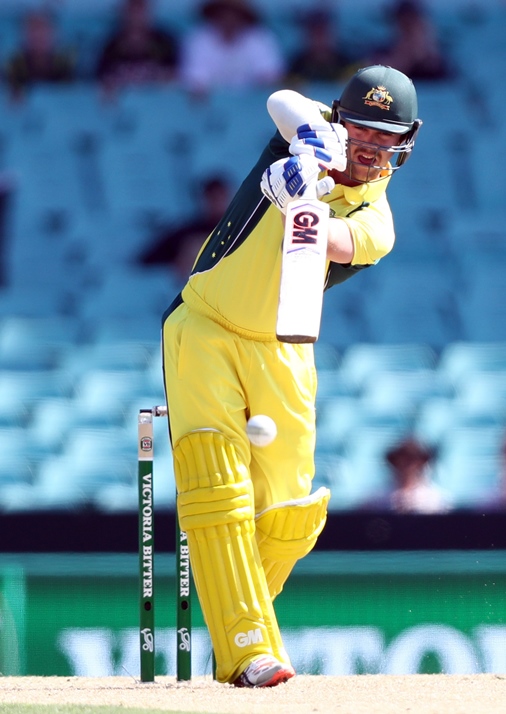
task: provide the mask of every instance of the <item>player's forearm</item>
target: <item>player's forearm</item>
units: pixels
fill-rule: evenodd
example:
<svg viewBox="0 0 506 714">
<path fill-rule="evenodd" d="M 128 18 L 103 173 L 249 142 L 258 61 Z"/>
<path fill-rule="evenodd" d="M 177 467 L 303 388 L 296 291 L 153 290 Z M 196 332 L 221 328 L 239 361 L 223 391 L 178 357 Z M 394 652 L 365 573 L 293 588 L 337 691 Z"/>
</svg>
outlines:
<svg viewBox="0 0 506 714">
<path fill-rule="evenodd" d="M 304 124 L 317 123 L 321 123 L 322 117 L 318 103 L 305 97 L 296 91 L 290 90 L 279 90 L 270 95 L 267 101 L 267 108 L 270 115 L 283 137 L 286 141 L 290 142 L 297 133 L 297 128 Z"/>
<path fill-rule="evenodd" d="M 327 257 L 330 261 L 342 264 L 348 264 L 352 262 L 355 250 L 351 232 L 346 222 L 338 218 L 331 218 L 329 222 L 329 233 L 327 251 Z"/>
</svg>

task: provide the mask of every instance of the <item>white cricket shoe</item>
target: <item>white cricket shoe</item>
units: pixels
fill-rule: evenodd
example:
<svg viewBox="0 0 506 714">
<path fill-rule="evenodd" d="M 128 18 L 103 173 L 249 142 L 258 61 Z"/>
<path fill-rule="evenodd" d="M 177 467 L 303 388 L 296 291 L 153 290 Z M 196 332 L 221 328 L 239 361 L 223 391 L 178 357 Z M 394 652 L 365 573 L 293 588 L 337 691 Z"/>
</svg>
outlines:
<svg viewBox="0 0 506 714">
<path fill-rule="evenodd" d="M 251 662 L 247 667 L 232 684 L 237 687 L 246 687 L 250 688 L 257 687 L 272 687 L 285 682 L 296 675 L 292 667 L 280 662 L 272 656 L 268 655 L 263 655 Z"/>
</svg>

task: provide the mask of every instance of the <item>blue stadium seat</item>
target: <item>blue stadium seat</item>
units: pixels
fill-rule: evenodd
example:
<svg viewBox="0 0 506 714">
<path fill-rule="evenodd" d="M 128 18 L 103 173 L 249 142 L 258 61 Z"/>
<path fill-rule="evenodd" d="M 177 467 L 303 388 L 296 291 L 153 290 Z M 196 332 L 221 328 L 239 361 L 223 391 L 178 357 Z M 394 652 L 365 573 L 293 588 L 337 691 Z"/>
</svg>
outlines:
<svg viewBox="0 0 506 714">
<path fill-rule="evenodd" d="M 376 284 L 376 276 L 374 267 L 362 271 L 346 281 L 331 288 L 324 293 L 322 316 L 319 340 L 335 346 L 338 350 L 343 351 L 354 343 L 370 341 L 370 332 L 366 317 L 366 302 L 372 299 L 371 295 L 374 291 Z"/>
<path fill-rule="evenodd" d="M 506 372 L 501 371 L 497 373 L 476 372 L 469 380 L 462 380 L 456 389 L 456 394 L 459 399 L 467 410 L 487 412 L 497 411 L 502 414 L 506 400 Z"/>
<path fill-rule="evenodd" d="M 36 405 L 48 397 L 68 397 L 71 390 L 67 375 L 58 370 L 24 371 L 4 370 L 0 375 L 0 422 L 8 423 L 10 413 L 13 421 L 21 421 L 23 417 L 28 418 L 31 412 Z"/>
<path fill-rule="evenodd" d="M 477 263 L 467 277 L 465 287 L 460 297 L 461 312 L 463 324 L 463 340 L 478 342 L 497 342 L 506 341 L 506 294 L 504 290 L 504 264 L 496 258 L 492 258 Z"/>
<path fill-rule="evenodd" d="M 439 449 L 436 465 L 436 471 L 438 482 L 450 492 L 455 503 L 461 507 L 478 507 L 480 502 L 486 499 L 498 484 L 500 471 L 500 458 L 501 449 L 504 439 L 504 427 L 475 426 L 456 428 L 447 433 Z"/>
<path fill-rule="evenodd" d="M 216 90 L 210 94 L 200 118 L 201 130 L 192 134 L 192 143 L 194 150 L 191 156 L 190 170 L 192 177 L 196 177 L 217 172 L 229 177 L 237 187 L 251 170 L 276 129 L 266 107 L 266 100 L 272 90 L 263 88 L 233 89 Z M 247 146 L 244 141 L 244 136 L 248 137 Z M 237 146 L 241 146 L 241 151 L 236 151 Z M 194 120 L 194 111 L 190 120 Z"/>
<path fill-rule="evenodd" d="M 124 316 L 104 315 L 98 320 L 90 320 L 87 324 L 88 329 L 89 341 L 95 343 L 108 343 L 137 341 L 151 349 L 160 345 L 161 337 L 161 315 L 148 313 L 141 316 Z"/>
<path fill-rule="evenodd" d="M 162 315 L 181 289 L 181 285 L 176 279 L 175 275 L 169 268 L 163 269 L 144 269 L 127 266 L 122 266 L 115 269 L 110 269 L 103 277 L 102 283 L 97 286 L 91 295 L 85 297 L 79 311 L 81 319 L 96 322 L 108 317 L 135 318 L 154 316 L 161 322 Z"/>
<path fill-rule="evenodd" d="M 0 510 L 8 510 L 16 502 L 16 496 L 29 494 L 36 473 L 37 463 L 23 454 L 19 453 L 14 454 L 4 451 L 2 459 L 0 463 Z"/>
<path fill-rule="evenodd" d="M 154 358 L 152 348 L 148 345 L 132 340 L 107 343 L 100 343 L 85 344 L 68 351 L 60 360 L 60 368 L 76 379 L 87 372 L 95 370 L 130 371 L 148 370 Z"/>
<path fill-rule="evenodd" d="M 314 345 L 314 351 L 315 365 L 318 372 L 322 372 L 325 370 L 336 370 L 340 365 L 341 355 L 334 345 L 327 343 L 319 338 Z"/>
<path fill-rule="evenodd" d="M 107 429 L 111 427 L 121 427 L 124 423 L 124 411 L 122 402 L 110 400 L 99 409 L 92 405 L 83 404 L 79 399 L 59 398 L 48 398 L 36 405 L 32 411 L 31 418 L 26 430 L 34 444 L 43 451 L 57 453 L 63 450 L 71 433 L 77 428 L 96 428 Z"/>
<path fill-rule="evenodd" d="M 436 260 L 428 260 L 424 263 L 417 261 L 391 261 L 387 259 L 374 268 L 378 273 L 378 284 L 374 294 L 366 304 L 369 329 L 372 341 L 379 343 L 425 343 L 437 351 L 441 350 L 447 343 L 462 338 L 461 316 L 459 310 L 459 304 L 455 296 L 458 285 L 456 278 L 445 267 L 444 271 Z"/>
<path fill-rule="evenodd" d="M 80 506 L 93 503 L 101 487 L 108 484 L 130 484 L 135 480 L 136 466 L 135 458 L 128 458 L 123 455 L 108 453 L 106 449 L 102 444 L 102 451 L 97 450 L 89 453 L 86 459 L 76 460 L 75 455 L 57 455 L 44 461 L 40 468 L 34 485 L 37 490 L 39 502 L 41 508 L 67 507 L 71 505 Z"/>
<path fill-rule="evenodd" d="M 458 397 L 452 398 L 436 397 L 427 399 L 421 404 L 417 413 L 413 430 L 415 435 L 422 441 L 436 447 L 443 443 L 447 435 L 457 428 L 474 427 L 503 428 L 506 436 L 506 405 L 499 403 L 494 404 L 486 400 L 475 402 Z"/>
<path fill-rule="evenodd" d="M 382 466 L 375 460 L 361 460 L 359 464 L 345 457 L 338 456 L 334 454 L 317 454 L 315 460 L 315 477 L 313 483 L 313 491 L 322 486 L 329 488 L 331 492 L 331 498 L 329 504 L 329 511 L 339 511 L 356 508 L 369 496 L 382 486 L 383 480 Z"/>
<path fill-rule="evenodd" d="M 362 460 L 379 459 L 381 462 L 387 450 L 398 443 L 410 433 L 406 429 L 406 425 L 402 424 L 372 425 L 360 426 L 350 433 L 343 450 L 343 455 L 355 463 Z"/>
<path fill-rule="evenodd" d="M 438 371 L 449 379 L 457 386 L 465 381 L 474 379 L 476 373 L 491 373 L 496 374 L 502 372 L 506 374 L 506 342 L 495 341 L 486 343 L 480 342 L 457 342 L 447 345 L 442 351 L 438 365 Z"/>
<path fill-rule="evenodd" d="M 342 374 L 340 370 L 323 370 L 317 374 L 318 384 L 316 402 L 317 414 L 321 411 L 327 403 L 332 402 L 337 399 L 344 397 L 357 396 L 358 390 L 356 386 Z"/>
<path fill-rule="evenodd" d="M 382 405 L 389 410 L 399 409 L 414 414 L 419 407 L 426 399 L 434 397 L 451 397 L 455 395 L 452 385 L 435 370 L 425 369 L 420 370 L 379 372 L 373 375 L 365 382 L 363 390 L 363 398 L 366 399 L 371 408 L 378 408 Z"/>
<path fill-rule="evenodd" d="M 88 421 L 103 421 L 102 413 L 104 410 L 121 418 L 129 404 L 135 400 L 142 399 L 148 404 L 163 403 L 164 399 L 162 383 L 156 389 L 147 378 L 144 370 L 93 370 L 82 375 L 76 382 L 75 398 L 78 402 L 79 411 L 87 417 Z"/>
<path fill-rule="evenodd" d="M 48 370 L 59 367 L 67 354 L 79 343 L 80 324 L 76 319 L 52 314 L 45 317 L 31 318 L 9 315 L 0 320 L 0 368 L 8 370 Z"/>
<path fill-rule="evenodd" d="M 166 147 L 148 133 L 144 133 L 134 140 L 129 136 L 114 137 L 103 145 L 99 158 L 103 187 L 105 207 L 111 229 L 111 244 L 103 247 L 120 261 L 131 260 L 159 226 L 176 221 L 184 211 L 188 212 L 192 206 L 190 199 L 191 191 L 184 179 L 188 174 L 188 169 L 182 174 L 182 167 L 177 166 Z"/>
<path fill-rule="evenodd" d="M 78 142 L 87 137 L 105 141 L 111 136 L 119 116 L 120 108 L 116 102 L 105 102 L 101 89 L 96 82 L 76 81 L 68 84 L 39 83 L 33 87 L 28 97 L 29 109 L 41 124 L 40 131 L 42 137 L 59 146 L 64 142 L 69 142 L 68 147 L 71 151 L 79 150 Z"/>
<path fill-rule="evenodd" d="M 339 367 L 343 375 L 358 387 L 362 388 L 366 380 L 378 372 L 407 372 L 415 370 L 429 370 L 434 368 L 436 364 L 436 355 L 432 348 L 425 344 L 418 343 L 396 344 L 385 344 L 357 343 L 349 347 L 344 353 Z"/>
<path fill-rule="evenodd" d="M 325 455 L 317 458 L 316 463 L 317 473 L 327 473 L 327 482 L 317 485 L 327 485 L 331 491 L 331 499 L 329 505 L 329 511 L 333 511 L 360 508 L 383 493 L 389 482 L 389 475 L 387 467 L 379 456 L 372 457 L 368 455 L 356 454 L 350 454 L 340 458 L 337 465 L 327 461 L 327 466 L 325 467 L 327 457 Z"/>
<path fill-rule="evenodd" d="M 0 475 L 0 507 L 3 513 L 25 511 L 31 511 L 38 508 L 37 495 L 37 489 L 29 480 L 33 475 L 31 470 L 31 466 L 26 466 L 20 465 L 17 472 L 17 478 L 15 482 L 8 482 L 2 483 L 2 479 Z M 0 466 L 0 472 L 4 469 Z M 25 471 L 27 474 L 26 478 L 24 475 Z"/>
<path fill-rule="evenodd" d="M 68 434 L 63 445 L 62 454 L 70 459 L 74 459 L 78 462 L 85 462 L 89 460 L 98 461 L 100 455 L 107 457 L 117 456 L 119 458 L 135 458 L 137 453 L 136 439 L 132 439 L 130 431 L 122 425 L 103 426 L 75 426 Z"/>
<path fill-rule="evenodd" d="M 318 412 L 317 431 L 317 449 L 319 453 L 328 451 L 340 453 L 347 450 L 347 445 L 349 440 L 353 441 L 355 432 L 367 429 L 378 430 L 393 430 L 395 434 L 400 433 L 409 433 L 414 423 L 412 410 L 396 403 L 392 405 L 386 402 L 374 403 L 369 403 L 368 399 L 363 397 L 342 397 L 329 402 Z"/>
</svg>

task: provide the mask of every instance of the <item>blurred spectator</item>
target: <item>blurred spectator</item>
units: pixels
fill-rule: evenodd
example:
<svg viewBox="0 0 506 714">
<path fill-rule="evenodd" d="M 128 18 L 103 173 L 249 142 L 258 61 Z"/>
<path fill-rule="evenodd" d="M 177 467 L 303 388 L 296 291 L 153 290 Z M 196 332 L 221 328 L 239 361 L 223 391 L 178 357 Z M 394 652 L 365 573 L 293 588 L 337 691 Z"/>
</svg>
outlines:
<svg viewBox="0 0 506 714">
<path fill-rule="evenodd" d="M 433 452 L 415 439 L 408 438 L 387 451 L 385 458 L 391 470 L 392 478 L 392 487 L 390 491 L 377 499 L 366 504 L 366 508 L 385 509 L 399 513 L 416 513 L 420 514 L 445 513 L 451 509 L 450 500 L 443 490 L 433 482 L 431 473 L 434 456 Z"/>
<path fill-rule="evenodd" d="M 214 229 L 222 217 L 232 197 L 232 187 L 223 176 L 209 176 L 203 183 L 200 199 L 200 205 L 195 218 L 174 227 L 170 227 L 163 232 L 152 245 L 147 248 L 138 258 L 138 262 L 144 265 L 167 265 L 173 268 L 176 276 L 183 281 L 187 279 L 197 254 L 203 243 Z"/>
<path fill-rule="evenodd" d="M 414 80 L 439 80 L 449 78 L 451 74 L 448 62 L 444 55 L 437 37 L 437 32 L 420 0 L 401 0 L 394 4 L 389 13 L 390 21 L 394 26 L 395 30 L 394 38 L 386 47 L 378 49 L 369 62 L 389 65 L 403 72 Z"/>
<path fill-rule="evenodd" d="M 347 55 L 341 45 L 331 12 L 322 9 L 318 10 L 313 9 L 303 13 L 299 19 L 300 28 L 301 46 L 289 61 L 286 79 L 288 83 L 293 84 L 304 82 L 335 82 L 346 81 L 358 68 Z"/>
<path fill-rule="evenodd" d="M 246 87 L 274 84 L 284 76 L 285 62 L 277 37 L 261 20 L 256 11 L 244 0 L 209 0 L 200 7 L 200 22 L 186 34 L 182 41 L 181 78 L 183 85 L 196 94 L 205 93 L 219 87 Z"/>
<path fill-rule="evenodd" d="M 7 61 L 5 71 L 5 78 L 14 99 L 22 98 L 27 89 L 34 84 L 46 82 L 53 83 L 63 83 L 72 81 L 75 77 L 75 57 L 73 52 L 57 46 L 55 25 L 51 16 L 47 13 L 39 11 L 33 11 L 26 15 L 23 22 L 22 39 L 21 47 Z"/>
<path fill-rule="evenodd" d="M 97 70 L 97 76 L 107 91 L 117 90 L 125 86 L 169 81 L 176 78 L 179 57 L 178 42 L 172 34 L 155 26 L 152 21 L 149 0 L 124 0 L 118 29 L 107 41 L 99 58 Z"/>
</svg>

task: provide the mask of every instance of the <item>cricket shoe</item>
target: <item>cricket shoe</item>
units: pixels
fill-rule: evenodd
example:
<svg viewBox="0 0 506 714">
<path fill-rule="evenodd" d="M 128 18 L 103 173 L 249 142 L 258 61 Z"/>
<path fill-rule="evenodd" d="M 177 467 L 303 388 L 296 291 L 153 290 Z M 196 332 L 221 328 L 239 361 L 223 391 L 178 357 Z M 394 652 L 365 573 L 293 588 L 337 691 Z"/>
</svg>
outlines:
<svg viewBox="0 0 506 714">
<path fill-rule="evenodd" d="M 245 687 L 249 688 L 260 687 L 273 687 L 285 682 L 289 679 L 295 676 L 295 672 L 291 666 L 282 663 L 270 655 L 264 655 L 251 662 L 247 667 L 232 684 L 237 687 Z"/>
</svg>

